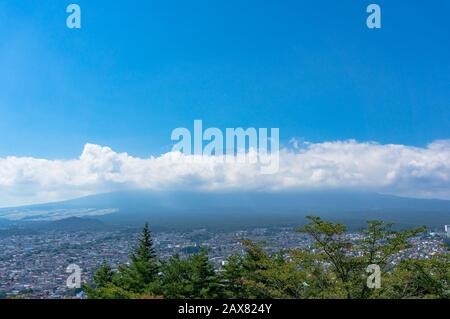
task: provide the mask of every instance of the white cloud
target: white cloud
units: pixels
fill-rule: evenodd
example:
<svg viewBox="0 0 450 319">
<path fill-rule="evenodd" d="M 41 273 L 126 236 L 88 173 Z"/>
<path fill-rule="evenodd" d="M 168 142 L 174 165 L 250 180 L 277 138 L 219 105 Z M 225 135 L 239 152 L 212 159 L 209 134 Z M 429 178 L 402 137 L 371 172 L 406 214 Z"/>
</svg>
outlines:
<svg viewBox="0 0 450 319">
<path fill-rule="evenodd" d="M 0 206 L 4 206 L 60 200 L 98 193 L 135 188 L 162 190 L 167 189 L 232 190 L 284 190 L 332 188 L 366 189 L 380 192 L 407 196 L 450 199 L 450 140 L 436 141 L 424 148 L 401 145 L 383 145 L 375 143 L 360 143 L 350 140 L 319 143 L 302 143 L 301 148 L 297 142 L 295 149 L 284 149 L 280 151 L 280 168 L 278 174 L 262 175 L 259 164 L 227 164 L 215 157 L 206 157 L 198 161 L 192 161 L 192 156 L 172 152 L 149 158 L 137 158 L 124 153 L 117 153 L 110 148 L 91 144 L 86 144 L 80 158 L 66 161 L 39 159 L 28 157 L 12 157 L 0 158 Z"/>
</svg>

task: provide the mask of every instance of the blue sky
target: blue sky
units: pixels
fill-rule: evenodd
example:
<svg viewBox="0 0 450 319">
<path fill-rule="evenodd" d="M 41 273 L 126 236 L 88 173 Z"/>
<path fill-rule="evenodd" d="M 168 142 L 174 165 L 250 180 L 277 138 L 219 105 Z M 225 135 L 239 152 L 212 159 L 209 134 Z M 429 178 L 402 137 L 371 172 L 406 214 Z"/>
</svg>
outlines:
<svg viewBox="0 0 450 319">
<path fill-rule="evenodd" d="M 279 127 L 283 142 L 295 136 L 315 142 L 350 139 L 422 146 L 437 139 L 450 138 L 450 24 L 448 18 L 450 4 L 447 0 L 419 1 L 381 1 L 383 29 L 371 31 L 365 26 L 367 1 L 354 0 L 332 1 L 221 1 L 130 1 L 76 0 L 82 10 L 82 30 L 69 30 L 65 25 L 67 1 L 0 0 L 0 156 L 14 155 L 64 159 L 78 156 L 86 142 L 104 145 L 139 156 L 162 153 L 171 149 L 170 132 L 177 127 L 192 127 L 194 119 L 202 119 L 207 127 Z"/>
</svg>

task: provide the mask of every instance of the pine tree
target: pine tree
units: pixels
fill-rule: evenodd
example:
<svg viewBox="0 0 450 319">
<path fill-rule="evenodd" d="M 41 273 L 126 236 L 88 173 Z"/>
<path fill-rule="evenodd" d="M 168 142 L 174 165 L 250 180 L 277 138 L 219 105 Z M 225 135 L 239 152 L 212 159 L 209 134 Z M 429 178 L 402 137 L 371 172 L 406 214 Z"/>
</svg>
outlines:
<svg viewBox="0 0 450 319">
<path fill-rule="evenodd" d="M 139 244 L 137 248 L 130 256 L 133 262 L 144 262 L 148 264 L 149 268 L 149 273 L 155 275 L 157 274 L 157 267 L 155 267 L 157 258 L 155 250 L 153 246 L 153 242 L 150 231 L 148 222 L 146 223 L 141 233 L 139 240 Z"/>
<path fill-rule="evenodd" d="M 103 288 L 107 286 L 112 283 L 113 275 L 114 275 L 112 271 L 110 266 L 108 264 L 104 264 L 103 266 L 96 271 L 93 278 L 95 285 L 99 288 Z"/>
<path fill-rule="evenodd" d="M 128 266 L 124 266 L 119 267 L 119 275 L 116 281 L 117 285 L 129 291 L 140 293 L 144 291 L 148 286 L 156 280 L 159 270 L 158 262 L 151 235 L 148 223 L 146 223 L 139 238 L 139 246 L 134 250 L 130 256 L 131 264 Z"/>
<path fill-rule="evenodd" d="M 190 261 L 192 264 L 192 275 L 191 280 L 194 292 L 195 298 L 209 299 L 214 298 L 218 298 L 222 294 L 221 290 L 220 281 L 214 270 L 214 267 L 209 260 L 206 250 L 203 250 L 199 253 L 191 256 Z"/>
<path fill-rule="evenodd" d="M 220 298 L 223 294 L 219 279 L 214 270 L 214 267 L 208 259 L 206 252 L 203 249 L 200 253 L 192 255 L 185 259 L 181 259 L 179 255 L 174 256 L 164 263 L 162 267 L 161 290 L 160 294 L 166 298 L 175 299 L 207 299 Z"/>
<path fill-rule="evenodd" d="M 225 287 L 225 293 L 227 298 L 237 298 L 241 299 L 249 297 L 246 287 L 244 284 L 247 276 L 247 274 L 244 269 L 243 262 L 244 264 L 244 257 L 238 254 L 233 254 L 227 258 L 227 262 L 223 269 L 221 276 L 223 282 Z"/>
</svg>

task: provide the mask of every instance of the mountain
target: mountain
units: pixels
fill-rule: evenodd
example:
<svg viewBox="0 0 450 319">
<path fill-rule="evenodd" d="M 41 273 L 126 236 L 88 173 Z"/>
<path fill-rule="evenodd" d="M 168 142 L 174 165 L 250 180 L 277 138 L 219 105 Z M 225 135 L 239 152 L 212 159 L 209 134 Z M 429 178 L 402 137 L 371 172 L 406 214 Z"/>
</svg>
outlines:
<svg viewBox="0 0 450 319">
<path fill-rule="evenodd" d="M 222 193 L 192 192 L 165 192 L 132 191 L 95 195 L 62 202 L 13 208 L 0 209 L 0 218 L 16 220 L 22 222 L 55 221 L 72 217 L 84 217 L 94 218 L 110 225 L 138 225 L 148 220 L 154 228 L 199 228 L 203 227 L 224 228 L 235 228 L 301 225 L 304 221 L 306 215 L 317 215 L 328 219 L 345 223 L 351 227 L 359 227 L 368 220 L 377 219 L 393 222 L 401 226 L 410 226 L 425 225 L 439 228 L 446 224 L 450 224 L 450 201 L 406 198 L 388 195 L 360 192 L 324 191 L 293 193 L 232 192 Z"/>
<path fill-rule="evenodd" d="M 87 218 L 71 217 L 55 221 L 44 222 L 42 221 L 29 223 L 12 223 L 8 225 L 9 227 L 0 228 L 0 237 L 7 237 L 13 235 L 19 236 L 34 235 L 42 232 L 55 231 L 69 232 L 86 231 L 99 231 L 110 230 L 111 226 L 104 223 L 98 220 Z"/>
<path fill-rule="evenodd" d="M 100 221 L 95 219 L 74 217 L 69 217 L 71 218 L 67 218 L 59 220 L 46 223 L 40 227 L 40 229 L 47 230 L 68 231 L 66 232 L 75 231 L 96 231 L 103 230 L 107 229 L 107 225 Z"/>
<path fill-rule="evenodd" d="M 11 220 L 5 219 L 0 219 L 0 229 L 5 227 L 9 227 L 14 224 L 13 223 Z"/>
</svg>

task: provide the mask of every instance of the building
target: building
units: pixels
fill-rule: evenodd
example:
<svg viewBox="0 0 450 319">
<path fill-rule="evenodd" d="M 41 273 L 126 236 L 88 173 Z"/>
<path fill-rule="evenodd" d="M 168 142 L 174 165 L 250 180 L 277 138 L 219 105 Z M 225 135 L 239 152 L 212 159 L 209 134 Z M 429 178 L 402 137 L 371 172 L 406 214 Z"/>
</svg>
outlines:
<svg viewBox="0 0 450 319">
<path fill-rule="evenodd" d="M 444 227 L 447 239 L 448 238 L 450 238 L 450 225 L 445 225 Z"/>
</svg>

